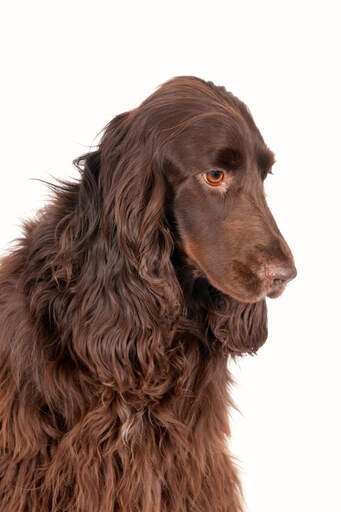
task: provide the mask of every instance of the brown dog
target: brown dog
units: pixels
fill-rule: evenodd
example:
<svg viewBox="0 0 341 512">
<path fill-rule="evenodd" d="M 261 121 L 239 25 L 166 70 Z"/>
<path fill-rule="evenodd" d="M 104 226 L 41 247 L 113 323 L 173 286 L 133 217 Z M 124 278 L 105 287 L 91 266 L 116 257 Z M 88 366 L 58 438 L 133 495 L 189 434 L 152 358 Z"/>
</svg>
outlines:
<svg viewBox="0 0 341 512">
<path fill-rule="evenodd" d="M 33 220 L 24 223 L 24 234 L 15 250 L 2 260 L 0 279 L 0 512 L 240 512 L 242 499 L 237 473 L 225 442 L 229 434 L 227 408 L 232 403 L 227 389 L 232 380 L 226 365 L 229 357 L 256 351 L 267 337 L 265 297 L 277 297 L 296 273 L 292 255 L 278 228 L 265 201 L 263 182 L 274 161 L 246 106 L 224 88 L 194 77 L 177 77 L 165 83 L 136 109 L 118 116 L 106 127 L 98 149 L 74 161 L 81 173 L 80 181 L 49 184 L 54 192 L 53 201 Z"/>
</svg>

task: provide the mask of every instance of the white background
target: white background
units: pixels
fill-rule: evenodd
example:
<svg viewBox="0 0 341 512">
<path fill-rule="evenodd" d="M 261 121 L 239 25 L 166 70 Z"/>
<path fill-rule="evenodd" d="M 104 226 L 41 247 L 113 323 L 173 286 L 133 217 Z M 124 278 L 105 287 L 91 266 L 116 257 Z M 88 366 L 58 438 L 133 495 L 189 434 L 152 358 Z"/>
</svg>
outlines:
<svg viewBox="0 0 341 512">
<path fill-rule="evenodd" d="M 161 1 L 90 2 L 8 1 L 1 14 L 1 130 L 0 249 L 5 254 L 11 240 L 20 234 L 20 219 L 34 214 L 47 198 L 47 187 L 29 178 L 77 177 L 71 162 L 97 140 L 95 136 L 114 115 L 135 107 L 164 81 L 176 75 L 195 75 L 225 86 L 248 105 L 267 143 L 276 154 L 277 162 L 266 183 L 268 203 L 295 256 L 298 275 L 281 298 L 269 302 L 269 339 L 256 357 L 244 357 L 231 368 L 237 383 L 233 390 L 233 397 L 242 414 L 233 411 L 231 449 L 240 461 L 244 490 L 249 512 L 340 511 L 340 330 L 340 170 L 340 80 L 338 74 L 340 59 L 340 21 L 336 2 L 218 1 Z"/>
</svg>

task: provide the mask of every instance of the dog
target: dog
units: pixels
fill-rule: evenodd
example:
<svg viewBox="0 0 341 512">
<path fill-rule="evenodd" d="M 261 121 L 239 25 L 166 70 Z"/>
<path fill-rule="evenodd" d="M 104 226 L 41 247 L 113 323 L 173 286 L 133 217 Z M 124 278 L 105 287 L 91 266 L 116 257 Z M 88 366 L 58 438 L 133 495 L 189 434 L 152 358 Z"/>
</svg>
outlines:
<svg viewBox="0 0 341 512">
<path fill-rule="evenodd" d="M 264 193 L 264 181 L 274 162 L 274 154 L 265 143 L 246 105 L 223 87 L 193 76 L 179 76 L 166 81 L 136 108 L 116 116 L 104 129 L 98 147 L 73 161 L 80 174 L 80 180 L 48 183 L 52 196 L 34 219 L 23 221 L 23 233 L 15 248 L 0 261 L 0 512 L 242 512 L 243 495 L 236 465 L 228 449 L 231 376 L 227 366 L 229 359 L 256 352 L 267 338 L 266 297 L 277 298 L 296 273 L 293 256 L 267 205 Z"/>
</svg>

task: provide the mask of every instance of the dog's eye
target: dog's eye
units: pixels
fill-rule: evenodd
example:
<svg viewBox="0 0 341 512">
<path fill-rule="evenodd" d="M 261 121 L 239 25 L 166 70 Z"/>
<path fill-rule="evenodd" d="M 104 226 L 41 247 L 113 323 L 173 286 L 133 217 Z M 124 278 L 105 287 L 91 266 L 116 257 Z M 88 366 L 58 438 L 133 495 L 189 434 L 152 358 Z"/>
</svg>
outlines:
<svg viewBox="0 0 341 512">
<path fill-rule="evenodd" d="M 211 185 L 217 185 L 223 181 L 224 177 L 224 172 L 219 170 L 213 170 L 206 173 L 205 174 L 206 181 Z"/>
</svg>

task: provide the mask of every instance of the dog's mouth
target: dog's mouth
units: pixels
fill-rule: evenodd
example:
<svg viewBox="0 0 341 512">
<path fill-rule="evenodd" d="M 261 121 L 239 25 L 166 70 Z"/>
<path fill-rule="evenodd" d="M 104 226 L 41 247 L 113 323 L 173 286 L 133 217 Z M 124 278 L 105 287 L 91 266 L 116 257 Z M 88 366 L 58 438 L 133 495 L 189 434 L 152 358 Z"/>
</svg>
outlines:
<svg viewBox="0 0 341 512">
<path fill-rule="evenodd" d="M 250 271 L 249 271 L 247 276 L 245 273 L 238 274 L 229 282 L 224 282 L 223 280 L 219 280 L 209 272 L 203 272 L 201 268 L 201 273 L 204 273 L 207 280 L 214 287 L 238 302 L 245 303 L 255 303 L 263 300 L 267 297 L 273 299 L 277 298 L 282 295 L 286 287 L 287 282 L 279 279 L 271 281 L 261 278 L 256 274 Z"/>
<path fill-rule="evenodd" d="M 273 299 L 279 297 L 284 291 L 286 287 L 286 283 L 280 282 L 273 284 L 270 289 L 266 295 L 268 297 Z"/>
<path fill-rule="evenodd" d="M 181 247 L 186 266 L 189 268 L 193 278 L 205 278 L 209 284 L 221 292 L 242 303 L 255 303 L 263 300 L 267 297 L 273 299 L 279 297 L 284 292 L 287 282 L 296 277 L 296 270 L 294 266 L 290 268 L 290 272 L 286 267 L 259 263 L 248 265 L 236 259 L 231 261 L 230 264 L 224 266 L 224 271 L 217 272 L 215 268 L 207 265 L 203 265 L 193 253 Z"/>
<path fill-rule="evenodd" d="M 295 278 L 297 274 L 294 264 L 290 261 L 282 263 L 274 262 L 263 263 L 260 265 L 248 266 L 236 260 L 233 263 L 233 269 L 237 277 L 235 279 L 236 283 L 242 286 L 246 293 L 253 295 L 252 303 L 268 297 L 272 299 L 279 297 L 284 291 L 288 282 Z"/>
</svg>

